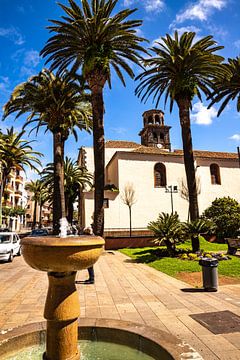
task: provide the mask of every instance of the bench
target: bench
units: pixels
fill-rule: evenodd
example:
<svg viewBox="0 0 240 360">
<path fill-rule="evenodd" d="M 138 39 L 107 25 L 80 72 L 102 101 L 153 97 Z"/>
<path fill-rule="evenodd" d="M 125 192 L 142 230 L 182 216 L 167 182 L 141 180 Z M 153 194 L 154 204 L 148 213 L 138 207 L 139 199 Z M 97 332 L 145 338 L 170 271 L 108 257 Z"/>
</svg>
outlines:
<svg viewBox="0 0 240 360">
<path fill-rule="evenodd" d="M 240 249 L 240 238 L 228 238 L 226 239 L 228 246 L 228 254 L 233 255 L 235 255 L 238 249 Z"/>
</svg>

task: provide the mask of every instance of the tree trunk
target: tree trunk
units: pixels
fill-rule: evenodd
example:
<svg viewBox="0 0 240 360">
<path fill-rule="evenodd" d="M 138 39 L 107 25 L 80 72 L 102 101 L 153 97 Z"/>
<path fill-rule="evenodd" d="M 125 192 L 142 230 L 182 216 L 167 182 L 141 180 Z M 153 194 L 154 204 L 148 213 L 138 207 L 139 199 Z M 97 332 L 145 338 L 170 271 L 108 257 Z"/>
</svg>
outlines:
<svg viewBox="0 0 240 360">
<path fill-rule="evenodd" d="M 82 190 L 83 189 L 79 189 L 78 207 L 78 225 L 80 229 L 82 232 L 86 225 L 85 222 L 85 207 L 84 194 Z"/>
<path fill-rule="evenodd" d="M 103 205 L 104 199 L 105 168 L 105 154 L 104 131 L 103 119 L 104 113 L 103 88 L 105 82 L 104 77 L 99 79 L 97 74 L 91 78 L 88 78 L 88 82 L 92 93 L 91 100 L 92 98 L 93 122 L 93 131 L 94 153 L 94 164 L 95 168 L 94 179 L 94 185 L 95 189 L 94 196 L 94 225 L 93 230 L 95 235 L 103 236 L 104 228 L 104 209 Z"/>
<path fill-rule="evenodd" d="M 60 132 L 56 132 L 58 133 L 53 133 L 54 146 L 53 148 L 54 152 L 53 156 L 54 160 L 54 182 L 53 203 L 53 234 L 58 235 L 60 231 L 60 219 L 65 217 L 65 207 L 64 184 L 64 141 Z"/>
<path fill-rule="evenodd" d="M 36 227 L 36 222 L 37 208 L 37 202 L 35 199 L 34 203 L 34 207 L 33 218 L 32 229 L 35 229 Z"/>
<path fill-rule="evenodd" d="M 42 226 L 42 209 L 43 205 L 41 201 L 40 200 L 39 209 L 39 227 L 41 230 Z"/>
<path fill-rule="evenodd" d="M 189 111 L 191 103 L 188 99 L 178 99 L 177 102 L 179 109 L 179 114 L 182 132 L 182 136 L 184 157 L 184 162 L 187 181 L 188 190 L 189 196 L 189 207 L 190 217 L 191 221 L 195 220 L 199 218 L 199 214 L 197 193 L 196 176 L 194 162 L 193 150 L 192 141 L 190 121 L 190 113 Z"/>
<path fill-rule="evenodd" d="M 70 224 L 72 225 L 73 219 L 73 215 L 74 209 L 73 205 L 74 201 L 71 200 L 71 197 L 68 201 L 67 212 L 68 216 L 67 214 L 67 219 Z"/>
<path fill-rule="evenodd" d="M 192 251 L 195 253 L 199 251 L 200 251 L 200 245 L 199 236 L 191 236 Z"/>
<path fill-rule="evenodd" d="M 129 213 L 130 227 L 130 239 L 132 236 L 132 223 L 131 210 L 131 206 L 129 206 Z"/>
</svg>

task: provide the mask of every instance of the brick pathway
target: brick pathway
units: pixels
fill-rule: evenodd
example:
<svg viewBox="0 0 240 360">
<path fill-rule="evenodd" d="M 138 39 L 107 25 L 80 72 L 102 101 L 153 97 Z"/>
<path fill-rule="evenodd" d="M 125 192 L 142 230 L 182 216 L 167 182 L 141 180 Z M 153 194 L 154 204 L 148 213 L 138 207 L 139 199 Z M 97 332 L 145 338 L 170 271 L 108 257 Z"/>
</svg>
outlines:
<svg viewBox="0 0 240 360">
<path fill-rule="evenodd" d="M 218 293 L 196 293 L 184 292 L 180 290 L 190 286 L 142 264 L 136 264 L 122 254 L 117 253 L 105 253 L 95 266 L 96 280 L 95 285 L 77 285 L 81 304 L 81 317 L 119 319 L 142 323 L 161 329 L 185 340 L 207 360 L 219 359 L 224 360 L 240 360 L 240 333 L 215 335 L 190 317 L 190 314 L 228 310 L 240 316 L 240 285 L 222 286 Z M 6 329 L 32 322 L 43 321 L 42 317 L 47 287 L 47 276 L 28 267 L 21 258 L 14 258 L 13 264 L 0 263 L 0 282 L 1 286 L 0 299 L 0 330 Z M 87 278 L 87 271 L 78 272 L 77 280 L 83 280 Z"/>
</svg>

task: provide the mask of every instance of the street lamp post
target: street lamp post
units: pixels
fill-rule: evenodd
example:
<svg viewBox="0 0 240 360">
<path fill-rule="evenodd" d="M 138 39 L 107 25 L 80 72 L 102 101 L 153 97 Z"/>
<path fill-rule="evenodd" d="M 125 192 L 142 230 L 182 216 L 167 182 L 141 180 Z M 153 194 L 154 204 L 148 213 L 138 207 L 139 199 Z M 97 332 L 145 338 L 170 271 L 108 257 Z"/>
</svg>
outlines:
<svg viewBox="0 0 240 360">
<path fill-rule="evenodd" d="M 166 186 L 165 191 L 166 193 L 170 193 L 171 197 L 171 212 L 173 215 L 173 193 L 178 193 L 178 189 L 177 185 L 168 185 L 170 186 Z"/>
</svg>

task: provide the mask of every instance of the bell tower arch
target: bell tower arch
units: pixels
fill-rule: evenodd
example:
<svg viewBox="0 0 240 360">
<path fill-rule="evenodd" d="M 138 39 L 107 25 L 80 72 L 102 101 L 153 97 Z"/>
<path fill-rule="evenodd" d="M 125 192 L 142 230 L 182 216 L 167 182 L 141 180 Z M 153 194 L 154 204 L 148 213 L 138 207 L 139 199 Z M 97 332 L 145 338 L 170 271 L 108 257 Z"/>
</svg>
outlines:
<svg viewBox="0 0 240 360">
<path fill-rule="evenodd" d="M 164 124 L 164 113 L 162 110 L 158 110 L 154 109 L 155 110 L 148 110 L 143 113 L 143 123 L 144 127 L 139 134 L 141 137 L 141 144 L 148 147 L 158 147 L 167 150 L 171 151 L 170 135 L 170 131 L 171 127 Z"/>
</svg>

